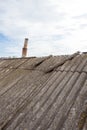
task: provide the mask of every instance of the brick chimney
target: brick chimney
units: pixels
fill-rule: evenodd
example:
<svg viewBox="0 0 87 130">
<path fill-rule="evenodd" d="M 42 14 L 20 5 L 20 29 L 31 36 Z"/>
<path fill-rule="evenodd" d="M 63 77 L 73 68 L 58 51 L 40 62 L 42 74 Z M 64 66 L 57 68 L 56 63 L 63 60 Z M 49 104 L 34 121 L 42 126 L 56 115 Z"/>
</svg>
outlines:
<svg viewBox="0 0 87 130">
<path fill-rule="evenodd" d="M 24 47 L 22 49 L 22 57 L 26 57 L 27 55 L 27 50 L 28 42 L 28 38 L 25 38 L 24 45 Z"/>
</svg>

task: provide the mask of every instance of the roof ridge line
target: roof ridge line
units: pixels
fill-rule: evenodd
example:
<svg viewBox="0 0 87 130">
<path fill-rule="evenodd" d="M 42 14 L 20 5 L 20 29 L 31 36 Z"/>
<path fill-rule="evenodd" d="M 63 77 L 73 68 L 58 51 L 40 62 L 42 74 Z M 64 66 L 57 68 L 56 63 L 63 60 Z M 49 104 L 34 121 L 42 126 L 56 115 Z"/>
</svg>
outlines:
<svg viewBox="0 0 87 130">
<path fill-rule="evenodd" d="M 47 70 L 46 69 L 45 73 L 48 73 L 54 70 L 58 67 L 64 64 L 66 61 L 71 60 L 75 57 L 81 53 L 78 51 L 77 52 L 71 55 L 70 56 L 59 63 L 58 63 Z"/>
<path fill-rule="evenodd" d="M 52 55 L 50 55 L 46 57 L 37 63 L 33 66 L 33 70 L 35 68 L 45 61 L 52 57 Z"/>
</svg>

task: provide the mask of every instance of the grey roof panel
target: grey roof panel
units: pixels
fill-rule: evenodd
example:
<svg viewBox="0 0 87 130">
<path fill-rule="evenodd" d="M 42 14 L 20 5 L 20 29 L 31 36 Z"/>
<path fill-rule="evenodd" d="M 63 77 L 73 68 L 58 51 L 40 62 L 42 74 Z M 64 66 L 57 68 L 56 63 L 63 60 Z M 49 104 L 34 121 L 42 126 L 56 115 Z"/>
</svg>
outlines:
<svg viewBox="0 0 87 130">
<path fill-rule="evenodd" d="M 3 130 L 83 130 L 87 128 L 86 122 L 87 118 L 87 116 L 83 116 L 83 114 L 87 115 L 87 54 L 84 54 L 76 53 L 70 56 L 69 55 L 65 56 L 52 56 L 37 58 L 33 57 L 29 58 L 5 59 L 0 59 L 0 129 Z"/>
<path fill-rule="evenodd" d="M 85 107 L 87 99 L 87 81 L 85 81 L 85 82 L 76 99 L 72 107 L 66 120 L 63 126 L 63 130 L 70 130 L 68 129 L 73 130 L 78 130 L 82 129 L 83 125 L 84 127 L 85 122 L 83 122 L 81 116 L 85 109 Z M 77 123 L 76 121 L 77 119 Z"/>
</svg>

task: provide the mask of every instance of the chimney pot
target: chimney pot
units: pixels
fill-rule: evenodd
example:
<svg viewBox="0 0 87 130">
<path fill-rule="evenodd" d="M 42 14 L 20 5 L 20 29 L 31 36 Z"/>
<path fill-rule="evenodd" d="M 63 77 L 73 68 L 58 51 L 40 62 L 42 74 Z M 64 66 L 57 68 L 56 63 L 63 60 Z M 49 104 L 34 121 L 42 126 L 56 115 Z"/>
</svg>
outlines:
<svg viewBox="0 0 87 130">
<path fill-rule="evenodd" d="M 24 47 L 22 49 L 22 57 L 26 57 L 27 56 L 27 52 L 28 42 L 28 38 L 25 38 L 24 45 Z"/>
</svg>

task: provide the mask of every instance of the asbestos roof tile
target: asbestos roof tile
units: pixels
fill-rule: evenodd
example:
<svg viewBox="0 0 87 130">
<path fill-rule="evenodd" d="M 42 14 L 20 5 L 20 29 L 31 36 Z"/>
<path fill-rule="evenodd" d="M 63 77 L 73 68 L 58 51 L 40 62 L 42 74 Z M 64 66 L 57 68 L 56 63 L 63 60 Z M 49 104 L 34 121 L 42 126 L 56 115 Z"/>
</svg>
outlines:
<svg viewBox="0 0 87 130">
<path fill-rule="evenodd" d="M 81 128 L 82 126 L 83 124 L 83 127 L 85 122 L 82 121 L 81 123 L 81 113 L 85 110 L 83 110 L 85 107 L 87 99 L 87 92 L 86 94 L 87 90 L 87 82 L 86 80 L 81 90 L 80 89 L 80 93 L 78 94 L 76 99 L 71 109 L 67 118 L 64 123 L 64 126 L 63 124 L 62 129 L 67 130 L 71 129 L 74 130 L 79 130 L 83 128 Z M 76 121 L 77 119 L 77 123 Z"/>
<path fill-rule="evenodd" d="M 39 65 L 43 62 L 44 62 L 45 59 L 50 57 L 42 57 L 40 58 L 32 58 L 28 60 L 27 61 L 26 63 L 21 66 L 20 67 L 20 68 L 27 69 L 33 69 Z"/>
<path fill-rule="evenodd" d="M 87 62 L 86 62 L 84 67 L 83 70 L 83 71 L 87 73 Z"/>
<path fill-rule="evenodd" d="M 81 56 L 81 59 L 79 65 L 76 70 L 76 71 L 81 72 L 82 72 L 84 68 L 87 63 L 87 56 L 86 55 L 82 55 L 84 56 Z"/>
<path fill-rule="evenodd" d="M 83 130 L 87 128 L 86 122 L 87 118 L 87 53 L 81 54 L 77 52 L 78 53 L 72 54 L 74 55 L 58 56 L 52 56 L 36 58 L 37 57 L 26 58 L 0 59 L 0 129 L 3 130 Z M 84 112 L 86 116 L 83 116 Z"/>
<path fill-rule="evenodd" d="M 49 69 L 50 68 L 51 68 L 55 65 L 59 63 L 66 58 L 63 56 L 57 56 L 59 57 L 52 56 L 54 57 L 50 57 L 50 58 L 45 60 L 43 63 L 36 67 L 38 68 L 35 69 L 45 71 Z"/>
<path fill-rule="evenodd" d="M 9 66 L 13 61 L 14 63 L 14 60 L 13 60 L 7 59 L 9 60 L 2 60 L 5 62 L 1 62 L 0 66 L 1 68 L 5 68 Z"/>
</svg>

